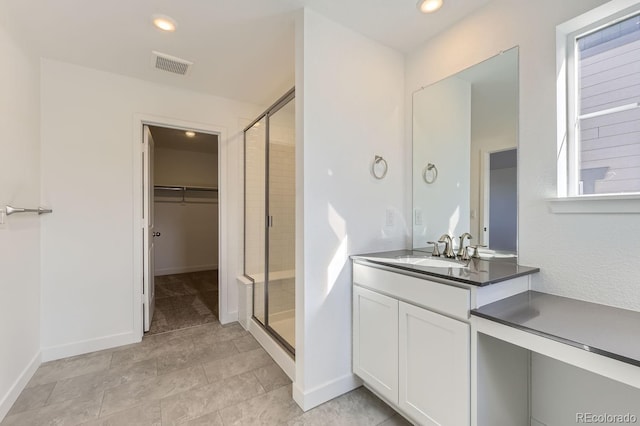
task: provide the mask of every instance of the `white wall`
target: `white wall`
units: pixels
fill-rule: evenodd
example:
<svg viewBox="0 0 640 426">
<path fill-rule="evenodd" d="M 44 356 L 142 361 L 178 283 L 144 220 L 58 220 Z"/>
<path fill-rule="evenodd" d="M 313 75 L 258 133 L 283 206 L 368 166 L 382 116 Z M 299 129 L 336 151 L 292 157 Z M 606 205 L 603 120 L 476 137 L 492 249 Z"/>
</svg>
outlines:
<svg viewBox="0 0 640 426">
<path fill-rule="evenodd" d="M 161 234 L 154 239 L 155 259 L 155 276 L 218 269 L 218 204 L 215 199 L 207 200 L 186 198 L 186 203 L 176 202 L 174 196 L 172 201 L 155 201 L 155 230 Z"/>
<path fill-rule="evenodd" d="M 183 193 L 172 191 L 156 191 L 154 209 L 155 231 L 161 234 L 154 239 L 155 255 L 155 275 L 164 275 L 214 269 L 218 269 L 218 194 L 214 192 L 188 191 L 185 195 L 185 203 L 181 203 Z M 155 185 L 216 187 L 218 179 L 218 154 L 180 150 L 155 147 L 154 174 Z"/>
<path fill-rule="evenodd" d="M 408 231 L 399 212 L 404 211 L 405 195 L 399 188 L 408 188 L 410 180 L 405 175 L 403 131 L 403 58 L 399 53 L 374 42 L 309 10 L 304 10 L 299 17 L 296 34 L 296 101 L 298 121 L 296 125 L 297 191 L 296 326 L 296 374 L 293 397 L 305 410 L 357 386 L 351 371 L 351 275 L 350 254 L 387 250 L 405 247 Z M 383 156 L 388 162 L 389 170 L 385 179 L 377 180 L 371 175 L 370 168 L 376 154 Z M 386 210 L 394 214 L 395 226 L 385 227 Z"/>
<path fill-rule="evenodd" d="M 137 133 L 134 114 L 139 113 L 186 121 L 224 129 L 228 138 L 219 140 L 224 148 L 221 160 L 228 182 L 227 202 L 220 214 L 227 220 L 228 245 L 223 248 L 228 256 L 228 291 L 225 299 L 221 300 L 221 320 L 233 319 L 237 305 L 236 276 L 241 269 L 241 156 L 242 130 L 239 121 L 258 115 L 259 107 L 215 97 L 158 85 L 135 79 L 50 60 L 42 60 L 41 94 L 42 116 L 42 194 L 57 210 L 42 227 L 42 345 L 44 358 L 60 357 L 134 341 L 139 308 L 133 304 L 134 292 L 139 291 L 140 284 L 134 281 L 134 232 L 134 208 L 141 201 L 134 198 L 134 143 Z M 228 307 L 228 318 L 222 318 L 223 308 Z"/>
<path fill-rule="evenodd" d="M 155 146 L 154 161 L 155 168 L 154 173 L 155 185 L 173 185 L 196 186 L 215 187 L 218 183 L 218 157 L 217 153 L 212 153 L 180 150 Z"/>
<path fill-rule="evenodd" d="M 49 217 L 30 214 L 6 216 L 4 225 L 0 225 L 0 422 L 39 365 L 40 345 L 40 221 L 46 221 Z M 7 203 L 15 207 L 35 207 L 40 204 L 39 83 L 39 61 L 14 40 L 10 32 L 6 30 L 3 14 L 0 12 L 0 55 L 3 59 L 3 65 L 0 69 L 0 127 L 2 134 L 0 141 L 0 209 L 4 209 Z"/>
<path fill-rule="evenodd" d="M 587 214 L 577 215 L 559 215 L 550 213 L 545 199 L 556 195 L 556 91 L 555 26 L 605 2 L 601 0 L 541 1 L 534 2 L 495 0 L 486 6 L 440 35 L 407 58 L 406 79 L 406 105 L 410 105 L 412 90 L 456 72 L 510 47 L 520 45 L 519 205 L 519 260 L 521 264 L 541 267 L 541 272 L 533 276 L 533 288 L 537 290 L 640 311 L 640 283 L 635 265 L 640 248 L 640 221 L 637 215 Z M 538 392 L 533 394 L 534 407 L 541 413 L 555 408 L 538 402 L 543 395 Z M 567 370 L 557 369 L 556 374 L 571 383 Z M 533 375 L 539 374 L 539 364 L 534 362 Z M 553 389 L 553 383 L 547 383 L 542 389 Z M 578 384 L 571 391 L 581 392 Z M 408 114 L 407 126 L 412 115 Z"/>
</svg>

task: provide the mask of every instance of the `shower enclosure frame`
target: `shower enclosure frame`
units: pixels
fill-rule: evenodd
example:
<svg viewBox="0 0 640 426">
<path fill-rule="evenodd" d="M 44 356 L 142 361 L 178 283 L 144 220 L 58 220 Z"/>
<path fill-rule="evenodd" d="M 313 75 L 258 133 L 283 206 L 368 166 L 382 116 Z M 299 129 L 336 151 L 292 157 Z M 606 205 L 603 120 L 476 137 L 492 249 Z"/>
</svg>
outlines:
<svg viewBox="0 0 640 426">
<path fill-rule="evenodd" d="M 269 177 L 270 151 L 270 133 L 269 120 L 271 116 L 280 110 L 295 98 L 295 87 L 293 87 L 255 119 L 247 125 L 243 131 L 243 147 L 244 151 L 243 174 L 243 200 L 244 204 L 243 231 L 244 238 L 243 251 L 243 275 L 252 282 L 252 297 L 251 316 L 260 326 L 295 358 L 295 348 L 276 331 L 269 324 L 269 230 L 272 219 L 269 209 Z M 256 290 L 255 280 L 251 275 L 247 274 L 246 267 L 247 245 L 247 215 L 246 211 L 247 207 L 247 160 L 246 156 L 247 150 L 247 131 L 265 118 L 265 225 L 265 231 L 264 242 L 265 246 L 264 267 L 264 324 L 260 319 L 255 316 Z"/>
</svg>

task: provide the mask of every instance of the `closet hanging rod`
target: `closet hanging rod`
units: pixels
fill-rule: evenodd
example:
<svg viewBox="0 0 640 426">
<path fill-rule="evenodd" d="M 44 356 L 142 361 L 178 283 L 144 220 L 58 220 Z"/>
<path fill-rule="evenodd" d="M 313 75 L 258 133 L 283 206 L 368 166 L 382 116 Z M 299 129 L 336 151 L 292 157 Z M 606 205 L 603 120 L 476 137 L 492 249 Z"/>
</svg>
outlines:
<svg viewBox="0 0 640 426">
<path fill-rule="evenodd" d="M 212 201 L 195 201 L 187 200 L 181 201 L 159 200 L 158 199 L 154 200 L 155 203 L 170 204 L 198 204 L 207 205 L 218 204 L 218 200 Z"/>
<path fill-rule="evenodd" d="M 188 190 L 197 191 L 202 191 L 217 192 L 219 188 L 211 187 L 189 186 L 180 186 L 158 185 L 154 185 L 154 189 L 158 190 L 179 191 L 190 191 Z"/>
</svg>

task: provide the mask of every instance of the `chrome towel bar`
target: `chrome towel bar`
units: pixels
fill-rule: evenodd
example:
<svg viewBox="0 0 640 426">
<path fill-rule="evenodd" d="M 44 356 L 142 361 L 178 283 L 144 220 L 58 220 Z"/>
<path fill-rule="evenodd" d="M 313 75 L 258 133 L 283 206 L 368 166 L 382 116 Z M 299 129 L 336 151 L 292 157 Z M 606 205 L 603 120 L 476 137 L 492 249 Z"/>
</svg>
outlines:
<svg viewBox="0 0 640 426">
<path fill-rule="evenodd" d="M 42 207 L 34 208 L 35 209 L 23 208 L 13 207 L 9 205 L 8 204 L 5 208 L 5 212 L 7 216 L 17 213 L 38 213 L 36 214 L 52 213 L 52 209 Z"/>
</svg>

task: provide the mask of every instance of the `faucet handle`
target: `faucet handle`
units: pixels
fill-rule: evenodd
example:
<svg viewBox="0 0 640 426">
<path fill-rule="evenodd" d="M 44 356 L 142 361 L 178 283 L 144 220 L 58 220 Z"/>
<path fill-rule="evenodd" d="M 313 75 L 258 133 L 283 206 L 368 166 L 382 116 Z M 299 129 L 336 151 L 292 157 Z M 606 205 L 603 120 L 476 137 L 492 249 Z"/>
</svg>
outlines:
<svg viewBox="0 0 640 426">
<path fill-rule="evenodd" d="M 439 257 L 441 255 L 439 251 L 439 245 L 438 247 L 439 242 L 429 241 L 426 243 L 431 244 L 432 244 L 434 248 L 433 247 L 432 256 L 434 256 Z"/>
<path fill-rule="evenodd" d="M 478 248 L 483 247 L 481 248 L 485 248 L 488 246 L 484 245 L 479 245 L 479 244 L 477 245 L 470 245 L 469 247 L 473 249 L 472 258 L 479 259 L 480 257 L 479 253 Z"/>
<path fill-rule="evenodd" d="M 471 246 L 467 246 L 467 247 L 460 248 L 459 252 L 458 253 L 459 258 L 463 261 L 467 261 L 471 259 L 469 255 L 469 253 L 468 248 Z"/>
</svg>

